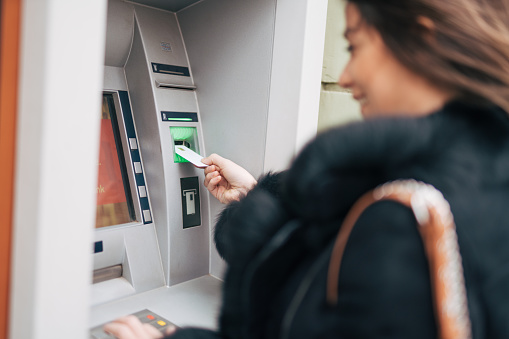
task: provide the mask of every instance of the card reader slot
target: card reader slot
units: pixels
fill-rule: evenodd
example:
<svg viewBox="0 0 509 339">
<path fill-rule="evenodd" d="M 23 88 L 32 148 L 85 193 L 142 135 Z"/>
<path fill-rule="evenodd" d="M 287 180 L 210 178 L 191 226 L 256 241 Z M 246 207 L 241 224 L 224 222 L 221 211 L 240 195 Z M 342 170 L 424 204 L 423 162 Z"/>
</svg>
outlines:
<svg viewBox="0 0 509 339">
<path fill-rule="evenodd" d="M 121 264 L 117 265 L 116 265 L 99 269 L 93 271 L 93 284 L 122 277 L 123 272 L 123 268 Z"/>
<path fill-rule="evenodd" d="M 191 147 L 190 143 L 188 141 L 184 140 L 175 140 L 174 143 L 176 146 L 179 145 L 185 146 L 189 148 Z"/>
<path fill-rule="evenodd" d="M 180 145 L 185 146 L 198 154 L 199 152 L 197 133 L 197 128 L 188 126 L 170 126 L 170 132 L 174 145 L 172 145 L 173 152 L 174 156 L 174 163 L 187 163 L 188 161 L 176 153 L 174 147 Z"/>
</svg>

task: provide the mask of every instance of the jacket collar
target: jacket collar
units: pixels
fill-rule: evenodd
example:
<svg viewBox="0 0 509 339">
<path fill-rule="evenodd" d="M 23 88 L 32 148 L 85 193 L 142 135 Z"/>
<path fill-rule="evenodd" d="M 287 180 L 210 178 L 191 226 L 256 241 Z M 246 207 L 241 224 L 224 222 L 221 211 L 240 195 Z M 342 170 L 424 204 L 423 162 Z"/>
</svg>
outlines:
<svg viewBox="0 0 509 339">
<path fill-rule="evenodd" d="M 509 182 L 509 116 L 498 107 L 471 105 L 458 100 L 447 104 L 440 110 L 428 116 L 417 118 L 387 118 L 355 123 L 323 133 L 305 147 L 288 172 L 283 184 L 283 194 L 290 210 L 297 215 L 309 220 L 326 221 L 345 215 L 349 208 L 362 194 L 379 185 L 391 180 L 411 178 L 427 182 L 444 191 L 452 191 L 456 188 L 466 185 L 481 186 L 491 182 Z"/>
</svg>

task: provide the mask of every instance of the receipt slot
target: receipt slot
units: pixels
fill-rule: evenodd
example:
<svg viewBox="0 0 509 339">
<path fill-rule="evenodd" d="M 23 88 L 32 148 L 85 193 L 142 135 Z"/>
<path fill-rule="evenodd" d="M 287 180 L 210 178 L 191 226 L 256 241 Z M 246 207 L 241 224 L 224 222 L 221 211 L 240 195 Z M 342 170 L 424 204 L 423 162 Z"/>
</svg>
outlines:
<svg viewBox="0 0 509 339">
<path fill-rule="evenodd" d="M 196 198 L 195 200 L 196 190 L 192 189 L 193 190 L 185 190 L 183 193 L 185 197 L 186 206 L 185 207 L 187 216 L 188 215 L 194 215 L 196 212 L 195 204 Z"/>
<path fill-rule="evenodd" d="M 201 225 L 200 204 L 199 186 L 199 182 L 198 177 L 190 177 L 186 178 L 180 178 L 181 186 L 182 210 L 183 228 L 187 228 Z"/>
</svg>

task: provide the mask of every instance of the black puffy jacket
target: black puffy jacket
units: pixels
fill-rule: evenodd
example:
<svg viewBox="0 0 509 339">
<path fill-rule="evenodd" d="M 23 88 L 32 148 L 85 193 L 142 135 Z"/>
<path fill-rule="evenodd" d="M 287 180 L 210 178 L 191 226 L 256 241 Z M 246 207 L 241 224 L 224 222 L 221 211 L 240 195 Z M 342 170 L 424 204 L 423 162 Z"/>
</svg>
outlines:
<svg viewBox="0 0 509 339">
<path fill-rule="evenodd" d="M 437 332 L 434 318 L 429 274 L 423 247 L 412 211 L 394 202 L 379 202 L 367 209 L 358 221 L 345 250 L 338 287 L 340 300 L 335 308 L 325 303 L 326 272 L 332 243 L 345 215 L 354 202 L 365 192 L 388 181 L 411 178 L 431 184 L 441 191 L 450 204 L 455 218 L 467 289 L 469 310 L 475 339 L 509 338 L 509 115 L 498 108 L 475 106 L 453 101 L 436 113 L 420 118 L 397 118 L 373 120 L 354 124 L 324 133 L 306 147 L 287 172 L 266 175 L 252 191 L 239 202 L 227 205 L 216 226 L 215 237 L 217 248 L 228 264 L 223 293 L 223 303 L 218 332 L 195 329 L 180 330 L 171 338 L 292 338 L 437 338 Z"/>
</svg>

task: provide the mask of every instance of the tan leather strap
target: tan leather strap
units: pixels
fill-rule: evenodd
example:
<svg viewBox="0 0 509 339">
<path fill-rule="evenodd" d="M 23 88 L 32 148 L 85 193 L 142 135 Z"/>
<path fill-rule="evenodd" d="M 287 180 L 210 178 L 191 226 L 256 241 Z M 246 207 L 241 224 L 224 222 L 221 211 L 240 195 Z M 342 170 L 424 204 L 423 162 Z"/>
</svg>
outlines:
<svg viewBox="0 0 509 339">
<path fill-rule="evenodd" d="M 327 302 L 331 305 L 336 305 L 338 300 L 338 284 L 341 262 L 348 239 L 355 224 L 365 209 L 375 202 L 383 200 L 393 200 L 411 208 L 417 220 L 418 229 L 423 241 L 429 265 L 435 313 L 440 339 L 460 339 L 471 338 L 471 326 L 469 317 L 463 271 L 454 221 L 449 205 L 440 192 L 433 187 L 413 180 L 407 181 L 396 181 L 381 186 L 365 194 L 356 202 L 347 215 L 338 233 L 333 249 L 329 265 L 327 285 Z"/>
</svg>

